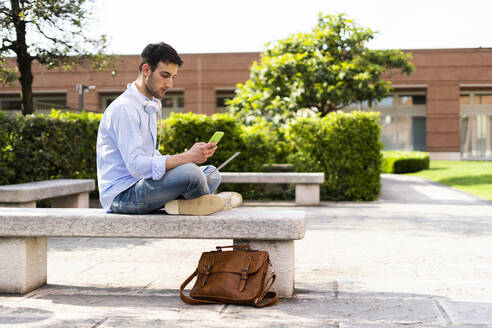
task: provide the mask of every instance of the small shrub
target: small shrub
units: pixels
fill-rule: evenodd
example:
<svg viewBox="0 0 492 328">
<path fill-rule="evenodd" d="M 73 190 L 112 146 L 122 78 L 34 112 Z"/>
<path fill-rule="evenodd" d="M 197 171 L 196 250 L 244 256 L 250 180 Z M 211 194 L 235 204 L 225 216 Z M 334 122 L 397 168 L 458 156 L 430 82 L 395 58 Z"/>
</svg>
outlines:
<svg viewBox="0 0 492 328">
<path fill-rule="evenodd" d="M 429 169 L 430 161 L 429 155 L 427 152 L 413 151 L 382 151 L 383 158 L 382 171 L 384 173 L 392 173 L 399 174 L 417 172 L 422 170 Z"/>
<path fill-rule="evenodd" d="M 380 192 L 381 157 L 380 152 L 382 145 L 379 139 L 380 129 L 379 122 L 379 112 L 370 112 L 355 111 L 350 113 L 334 112 L 322 118 L 299 118 L 290 124 L 287 136 L 294 148 L 292 155 L 289 157 L 297 172 L 325 172 L 325 182 L 321 187 L 321 193 L 322 199 L 333 200 L 347 200 L 366 201 L 376 199 Z"/>
</svg>

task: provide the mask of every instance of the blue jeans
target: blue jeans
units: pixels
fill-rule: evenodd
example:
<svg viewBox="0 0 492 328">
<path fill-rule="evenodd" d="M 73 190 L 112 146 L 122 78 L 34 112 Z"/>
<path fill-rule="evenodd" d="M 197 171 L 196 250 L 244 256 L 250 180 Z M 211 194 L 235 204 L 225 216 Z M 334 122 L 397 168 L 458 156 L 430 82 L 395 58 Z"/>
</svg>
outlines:
<svg viewBox="0 0 492 328">
<path fill-rule="evenodd" d="M 112 213 L 143 214 L 148 213 L 164 207 L 165 203 L 179 198 L 192 199 L 215 192 L 220 183 L 220 173 L 217 171 L 207 176 L 215 167 L 211 165 L 198 167 L 195 163 L 187 163 L 176 167 L 166 172 L 160 180 L 142 179 L 132 186 L 115 197 L 111 205 L 110 209 Z"/>
</svg>

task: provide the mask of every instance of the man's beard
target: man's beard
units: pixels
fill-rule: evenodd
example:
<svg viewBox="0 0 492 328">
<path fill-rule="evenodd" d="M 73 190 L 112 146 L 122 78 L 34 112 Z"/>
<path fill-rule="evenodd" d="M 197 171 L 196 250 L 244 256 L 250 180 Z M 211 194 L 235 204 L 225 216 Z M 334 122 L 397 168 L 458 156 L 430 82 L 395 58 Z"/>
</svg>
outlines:
<svg viewBox="0 0 492 328">
<path fill-rule="evenodd" d="M 149 85 L 152 81 L 152 75 L 149 75 L 148 81 L 144 81 L 145 89 L 146 87 L 147 92 L 151 94 L 151 96 L 156 97 L 154 98 L 160 99 L 161 97 L 161 95 L 152 89 Z"/>
</svg>

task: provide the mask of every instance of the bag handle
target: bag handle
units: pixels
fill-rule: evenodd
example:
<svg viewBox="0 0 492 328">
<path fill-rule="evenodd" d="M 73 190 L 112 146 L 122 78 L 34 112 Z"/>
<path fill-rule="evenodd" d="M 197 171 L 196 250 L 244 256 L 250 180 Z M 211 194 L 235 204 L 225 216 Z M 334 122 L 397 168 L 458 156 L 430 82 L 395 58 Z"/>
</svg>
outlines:
<svg viewBox="0 0 492 328">
<path fill-rule="evenodd" d="M 248 244 L 244 244 L 246 245 L 240 245 L 222 246 L 216 246 L 217 251 L 222 251 L 222 249 L 227 248 L 239 249 L 243 249 L 250 250 L 250 245 Z"/>
</svg>

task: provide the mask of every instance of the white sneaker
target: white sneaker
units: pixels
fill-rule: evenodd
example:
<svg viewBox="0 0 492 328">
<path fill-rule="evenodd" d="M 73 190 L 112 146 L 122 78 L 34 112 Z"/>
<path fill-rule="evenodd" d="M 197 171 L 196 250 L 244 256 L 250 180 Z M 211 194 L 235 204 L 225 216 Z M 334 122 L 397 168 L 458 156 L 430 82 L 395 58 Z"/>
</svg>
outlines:
<svg viewBox="0 0 492 328">
<path fill-rule="evenodd" d="M 233 208 L 235 208 L 241 205 L 243 201 L 242 195 L 236 192 L 222 192 L 217 194 L 220 197 L 224 200 L 224 210 L 229 210 Z"/>
<path fill-rule="evenodd" d="M 175 215 L 179 214 L 188 215 L 209 215 L 224 209 L 225 203 L 224 199 L 216 195 L 211 194 L 207 194 L 194 199 L 190 199 L 188 200 L 184 199 L 174 200 L 166 203 L 164 208 L 167 213 Z"/>
</svg>

